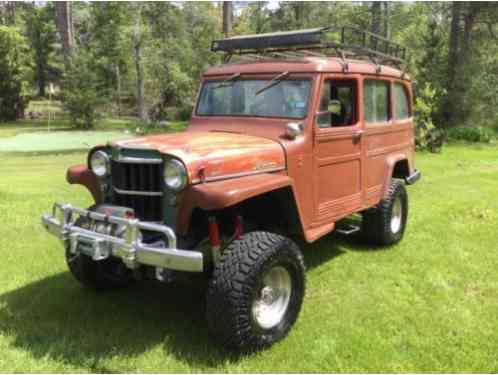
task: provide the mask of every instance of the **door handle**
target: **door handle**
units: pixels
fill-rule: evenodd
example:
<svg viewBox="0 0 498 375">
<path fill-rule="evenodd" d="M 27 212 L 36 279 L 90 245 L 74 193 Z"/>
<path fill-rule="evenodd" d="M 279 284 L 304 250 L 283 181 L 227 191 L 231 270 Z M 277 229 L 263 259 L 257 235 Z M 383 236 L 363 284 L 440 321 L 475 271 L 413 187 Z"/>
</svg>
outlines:
<svg viewBox="0 0 498 375">
<path fill-rule="evenodd" d="M 355 142 L 355 143 L 359 141 L 364 131 L 362 130 L 357 130 L 359 131 L 355 131 L 352 136 L 353 142 Z"/>
</svg>

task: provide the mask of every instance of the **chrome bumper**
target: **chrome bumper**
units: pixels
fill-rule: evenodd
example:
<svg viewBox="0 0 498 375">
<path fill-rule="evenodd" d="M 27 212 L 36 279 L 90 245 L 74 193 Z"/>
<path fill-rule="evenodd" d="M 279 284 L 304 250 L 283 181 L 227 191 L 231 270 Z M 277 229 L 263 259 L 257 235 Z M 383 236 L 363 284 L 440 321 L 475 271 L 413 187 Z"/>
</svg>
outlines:
<svg viewBox="0 0 498 375">
<path fill-rule="evenodd" d="M 121 258 L 129 268 L 135 268 L 140 264 L 152 266 L 159 268 L 192 272 L 203 272 L 203 256 L 201 252 L 181 250 L 176 248 L 176 236 L 173 230 L 167 226 L 146 222 L 142 222 L 137 219 L 127 219 L 74 207 L 69 204 L 63 204 L 55 203 L 51 214 L 43 214 L 42 223 L 46 230 L 61 240 L 68 247 L 72 253 L 81 252 L 91 257 L 95 262 L 112 256 Z M 85 217 L 98 222 L 116 224 L 122 228 L 123 236 L 118 237 L 82 228 L 74 224 L 78 217 Z M 141 242 L 140 229 L 164 234 L 168 241 L 168 248 L 152 246 Z"/>
</svg>

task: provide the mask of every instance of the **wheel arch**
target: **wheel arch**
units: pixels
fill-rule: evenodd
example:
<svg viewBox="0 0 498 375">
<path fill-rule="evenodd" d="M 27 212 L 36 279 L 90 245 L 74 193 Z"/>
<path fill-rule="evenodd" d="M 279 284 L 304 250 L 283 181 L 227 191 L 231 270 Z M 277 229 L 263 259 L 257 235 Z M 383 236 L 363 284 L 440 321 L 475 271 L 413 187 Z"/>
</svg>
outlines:
<svg viewBox="0 0 498 375">
<path fill-rule="evenodd" d="M 404 180 L 406 177 L 410 176 L 412 169 L 410 162 L 410 160 L 406 154 L 398 154 L 390 156 L 387 160 L 386 165 L 386 171 L 384 177 L 382 191 L 382 197 L 386 197 L 388 193 L 391 179 L 395 178 Z"/>
<path fill-rule="evenodd" d="M 187 234 L 190 228 L 192 218 L 199 210 L 207 212 L 212 211 L 217 212 L 229 210 L 239 210 L 246 214 L 262 216 L 273 218 L 279 214 L 289 220 L 289 225 L 294 233 L 304 233 L 299 206 L 295 193 L 292 180 L 288 175 L 274 174 L 260 174 L 236 179 L 196 185 L 192 186 L 184 193 L 181 204 L 178 210 L 177 229 L 181 234 Z"/>
</svg>

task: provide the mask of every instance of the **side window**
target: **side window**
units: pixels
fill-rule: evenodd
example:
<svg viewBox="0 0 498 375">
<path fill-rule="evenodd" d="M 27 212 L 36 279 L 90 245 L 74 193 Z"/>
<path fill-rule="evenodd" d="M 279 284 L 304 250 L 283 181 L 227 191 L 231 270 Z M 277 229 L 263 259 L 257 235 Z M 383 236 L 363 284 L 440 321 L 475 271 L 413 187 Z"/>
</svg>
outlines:
<svg viewBox="0 0 498 375">
<path fill-rule="evenodd" d="M 410 117 L 410 108 L 407 93 L 405 87 L 400 83 L 398 82 L 394 84 L 394 115 L 395 119 L 405 119 Z"/>
<path fill-rule="evenodd" d="M 326 80 L 323 86 L 321 96 L 319 111 L 317 115 L 317 125 L 321 128 L 339 127 L 350 126 L 356 123 L 356 81 L 352 80 Z"/>
<path fill-rule="evenodd" d="M 364 107 L 365 121 L 368 123 L 372 123 L 385 122 L 389 120 L 389 82 L 377 80 L 364 80 Z"/>
</svg>

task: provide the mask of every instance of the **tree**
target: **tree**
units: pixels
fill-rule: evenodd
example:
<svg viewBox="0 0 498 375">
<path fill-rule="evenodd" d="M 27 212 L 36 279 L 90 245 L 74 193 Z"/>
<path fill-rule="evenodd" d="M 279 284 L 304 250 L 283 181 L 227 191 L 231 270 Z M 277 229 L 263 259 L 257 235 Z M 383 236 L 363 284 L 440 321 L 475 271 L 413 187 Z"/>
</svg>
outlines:
<svg viewBox="0 0 498 375">
<path fill-rule="evenodd" d="M 371 32 L 375 34 L 381 34 L 381 20 L 382 16 L 381 13 L 381 9 L 382 3 L 378 1 L 374 1 L 371 5 Z"/>
<path fill-rule="evenodd" d="M 0 4 L 0 24 L 13 26 L 16 24 L 16 9 L 17 5 L 16 2 L 12 1 L 6 1 L 1 3 Z"/>
<path fill-rule="evenodd" d="M 226 38 L 232 31 L 233 17 L 233 2 L 231 1 L 223 1 L 223 12 L 222 10 L 223 16 L 222 14 L 223 22 L 223 32 Z"/>
<path fill-rule="evenodd" d="M 385 38 L 389 39 L 391 38 L 390 23 L 390 4 L 387 0 L 383 2 L 384 6 L 384 34 Z"/>
<path fill-rule="evenodd" d="M 55 13 L 57 29 L 62 43 L 63 48 L 63 52 L 66 64 L 69 64 L 70 59 L 73 51 L 74 43 L 74 30 L 72 10 L 72 3 L 67 1 L 62 1 L 58 2 L 55 2 Z"/>
<path fill-rule="evenodd" d="M 72 56 L 71 63 L 67 69 L 64 81 L 63 102 L 63 106 L 68 112 L 72 122 L 77 128 L 86 129 L 93 129 L 100 116 L 100 109 L 107 101 L 107 92 L 106 88 L 102 86 L 98 76 L 96 62 L 92 54 L 84 49 L 80 49 L 80 51 Z"/>
<path fill-rule="evenodd" d="M 53 21 L 53 7 L 49 4 L 38 6 L 33 3 L 27 15 L 27 32 L 29 43 L 34 55 L 35 74 L 34 74 L 39 96 L 45 96 L 45 90 L 50 68 L 50 58 L 55 49 L 54 44 L 56 39 L 55 30 L 55 25 Z"/>
<path fill-rule="evenodd" d="M 451 21 L 451 27 L 449 37 L 449 48 L 447 65 L 448 69 L 447 74 L 447 89 L 448 93 L 445 114 L 444 112 L 445 119 L 447 124 L 451 124 L 457 107 L 455 104 L 459 98 L 457 76 L 457 69 L 459 62 L 459 53 L 460 31 L 461 30 L 460 23 L 462 2 L 452 2 Z"/>
<path fill-rule="evenodd" d="M 29 56 L 25 38 L 21 35 L 17 29 L 12 27 L 0 26 L 0 117 L 0 121 L 8 121 L 15 120 L 23 116 L 26 103 L 25 93 L 27 84 L 26 75 L 27 58 Z"/>
<path fill-rule="evenodd" d="M 138 2 L 135 6 L 135 22 L 133 38 L 134 48 L 134 54 L 136 74 L 137 78 L 136 83 L 137 88 L 136 94 L 137 92 L 138 113 L 139 117 L 142 121 L 147 122 L 148 120 L 148 114 L 145 105 L 145 91 L 144 72 L 142 58 L 142 30 L 141 26 L 142 10 L 142 5 Z"/>
</svg>

